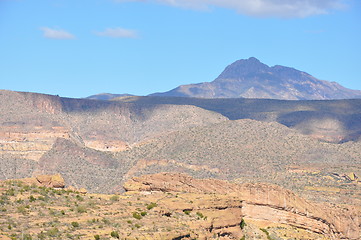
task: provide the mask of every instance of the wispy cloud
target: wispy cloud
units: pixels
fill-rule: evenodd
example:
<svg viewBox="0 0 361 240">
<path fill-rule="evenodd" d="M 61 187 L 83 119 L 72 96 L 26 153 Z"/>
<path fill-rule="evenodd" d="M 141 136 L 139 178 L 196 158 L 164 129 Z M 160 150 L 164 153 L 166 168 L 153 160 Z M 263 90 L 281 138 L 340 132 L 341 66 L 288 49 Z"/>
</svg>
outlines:
<svg viewBox="0 0 361 240">
<path fill-rule="evenodd" d="M 138 33 L 134 30 L 126 29 L 118 27 L 116 28 L 108 28 L 106 29 L 102 32 L 96 32 L 96 35 L 101 36 L 116 38 L 136 38 L 138 37 Z"/>
<path fill-rule="evenodd" d="M 64 30 L 58 29 L 54 29 L 46 27 L 41 27 L 43 28 L 39 28 L 43 31 L 43 35 L 45 38 L 56 39 L 74 39 L 75 37 L 74 35 Z"/>
<path fill-rule="evenodd" d="M 332 10 L 345 7 L 344 0 L 113 0 L 117 2 L 151 2 L 165 4 L 177 7 L 203 9 L 207 9 L 211 7 L 219 7 L 233 9 L 237 11 L 238 13 L 258 17 L 268 17 L 291 18 L 301 18 L 316 15 L 325 14 Z"/>
</svg>

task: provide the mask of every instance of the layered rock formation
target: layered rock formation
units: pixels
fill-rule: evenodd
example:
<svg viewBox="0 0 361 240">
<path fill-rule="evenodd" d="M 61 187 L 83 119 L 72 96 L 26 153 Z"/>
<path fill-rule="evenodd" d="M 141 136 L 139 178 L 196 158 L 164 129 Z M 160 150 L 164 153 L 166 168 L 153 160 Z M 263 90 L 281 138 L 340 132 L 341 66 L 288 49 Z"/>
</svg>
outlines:
<svg viewBox="0 0 361 240">
<path fill-rule="evenodd" d="M 88 194 L 84 191 L 72 188 L 58 189 L 66 186 L 61 175 L 44 175 L 26 179 L 12 180 L 0 182 L 1 203 L 6 209 L 0 217 L 0 237 L 5 239 L 9 236 L 21 237 L 25 234 L 35 237 L 46 236 L 59 238 L 81 236 L 86 240 L 98 236 L 105 239 L 111 235 L 121 239 L 223 239 L 318 239 L 357 239 L 361 238 L 359 224 L 360 211 L 350 209 L 346 206 L 339 206 L 326 207 L 304 200 L 288 190 L 275 185 L 260 183 L 237 184 L 215 179 L 195 179 L 184 174 L 161 173 L 133 178 L 123 185 L 127 192 L 121 195 L 110 195 Z M 50 223 L 58 229 L 49 228 Z M 50 221 L 55 215 L 57 220 Z M 42 207 L 46 201 L 47 208 Z"/>
<path fill-rule="evenodd" d="M 358 212 L 354 209 L 350 209 L 334 207 L 333 209 L 320 206 L 305 200 L 299 197 L 292 192 L 275 185 L 258 183 L 236 184 L 230 183 L 220 180 L 198 180 L 182 174 L 161 173 L 161 174 L 150 175 L 134 178 L 126 183 L 123 187 L 128 191 L 145 191 L 150 192 L 154 191 L 205 194 L 221 194 L 225 196 L 230 196 L 239 200 L 238 211 L 231 210 L 232 213 L 236 212 L 238 217 L 239 222 L 244 218 L 246 221 L 257 222 L 268 225 L 277 224 L 284 224 L 308 230 L 318 234 L 324 235 L 331 239 L 338 239 L 342 238 L 357 239 L 361 236 L 359 225 L 360 212 Z M 196 204 L 189 204 L 182 210 L 196 210 L 200 207 Z M 232 203 L 228 207 L 232 209 Z M 174 204 L 179 207 L 181 204 Z"/>
</svg>

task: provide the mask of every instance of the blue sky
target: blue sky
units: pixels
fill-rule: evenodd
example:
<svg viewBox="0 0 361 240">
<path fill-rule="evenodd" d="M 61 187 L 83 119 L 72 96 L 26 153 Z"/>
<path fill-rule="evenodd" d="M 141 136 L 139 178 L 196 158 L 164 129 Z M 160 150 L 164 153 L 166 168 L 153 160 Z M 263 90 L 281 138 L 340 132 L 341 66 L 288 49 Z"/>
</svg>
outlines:
<svg viewBox="0 0 361 240">
<path fill-rule="evenodd" d="M 352 89 L 361 89 L 361 1 L 357 0 L 142 0 L 136 1 L 114 0 L 0 0 L 0 89 L 37 92 L 70 97 L 83 97 L 104 92 L 142 95 L 169 90 L 182 84 L 196 83 L 214 80 L 226 66 L 237 60 L 254 56 L 267 65 L 282 65 L 292 67 L 307 72 L 320 79 L 337 82 Z"/>
</svg>

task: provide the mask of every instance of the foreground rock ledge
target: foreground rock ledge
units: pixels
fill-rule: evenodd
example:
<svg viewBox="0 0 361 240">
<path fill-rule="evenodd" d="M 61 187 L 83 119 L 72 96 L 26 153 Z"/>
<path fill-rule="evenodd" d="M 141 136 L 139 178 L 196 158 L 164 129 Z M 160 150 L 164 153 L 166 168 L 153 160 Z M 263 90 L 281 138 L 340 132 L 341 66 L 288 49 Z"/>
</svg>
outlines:
<svg viewBox="0 0 361 240">
<path fill-rule="evenodd" d="M 330 239 L 360 239 L 360 212 L 355 209 L 335 206 L 330 207 L 325 205 L 310 202 L 298 196 L 291 191 L 275 185 L 262 183 L 257 183 L 235 184 L 220 180 L 210 179 L 195 179 L 185 174 L 171 173 L 160 173 L 158 174 L 135 177 L 124 184 L 124 190 L 129 191 L 158 192 L 168 192 L 191 193 L 219 196 L 223 196 L 221 201 L 217 203 L 223 207 L 215 205 L 211 206 L 206 204 L 215 204 L 213 201 L 193 202 L 193 204 L 186 204 L 179 202 L 168 205 L 169 208 L 186 210 L 209 209 L 215 208 L 222 209 L 228 209 L 231 211 L 222 213 L 218 211 L 218 216 L 214 218 L 210 229 L 215 223 L 219 228 L 222 222 L 230 221 L 222 227 L 232 227 L 235 223 L 239 223 L 244 219 L 248 221 L 258 222 L 264 225 L 284 224 L 311 231 L 315 233 L 323 235 Z M 242 234 L 240 227 L 237 233 L 229 233 L 230 235 L 236 234 L 235 238 Z M 234 204 L 236 200 L 239 204 Z"/>
</svg>

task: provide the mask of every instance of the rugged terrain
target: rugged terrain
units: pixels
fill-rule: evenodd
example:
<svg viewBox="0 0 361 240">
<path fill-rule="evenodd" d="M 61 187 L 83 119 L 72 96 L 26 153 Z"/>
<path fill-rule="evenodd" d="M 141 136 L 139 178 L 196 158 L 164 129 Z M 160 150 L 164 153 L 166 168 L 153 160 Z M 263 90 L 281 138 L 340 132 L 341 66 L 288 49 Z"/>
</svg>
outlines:
<svg viewBox="0 0 361 240">
<path fill-rule="evenodd" d="M 231 120 L 244 119 L 252 119 L 265 122 L 277 122 L 290 128 L 292 128 L 302 133 L 324 141 L 335 142 L 346 142 L 352 140 L 357 140 L 361 134 L 361 100 L 357 99 L 351 100 L 304 101 L 286 101 L 266 99 L 207 99 L 193 98 L 171 97 L 134 97 L 127 97 L 117 98 L 113 101 L 128 103 L 149 104 L 193 105 L 201 108 L 220 113 Z"/>
<path fill-rule="evenodd" d="M 84 99 L 72 99 L 42 94 L 0 91 L 0 179 L 16 179 L 45 174 L 61 174 L 67 184 L 77 189 L 85 188 L 90 193 L 106 193 L 111 194 L 124 192 L 123 184 L 138 176 L 163 172 L 184 173 L 197 178 L 226 179 L 234 184 L 258 186 L 272 186 L 277 185 L 291 190 L 307 201 L 317 202 L 321 207 L 342 206 L 348 209 L 361 207 L 361 153 L 360 130 L 361 100 L 307 101 L 293 101 L 250 99 L 202 99 L 128 96 L 111 101 L 104 101 Z M 249 234 L 257 232 L 260 236 L 266 234 L 250 223 Z M 347 234 L 340 230 L 332 230 L 329 234 Z M 318 234 L 326 234 L 317 230 L 310 238 L 317 239 Z M 138 194 L 135 198 L 143 198 Z M 182 210 L 178 209 L 183 218 Z M 331 223 L 337 228 L 336 223 Z M 243 194 L 241 200 L 245 199 Z"/>
<path fill-rule="evenodd" d="M 183 174 L 162 173 L 134 178 L 125 183 L 126 193 L 121 195 L 106 195 L 81 193 L 73 188 L 66 188 L 61 176 L 42 176 L 32 179 L 10 180 L 0 183 L 1 200 L 0 235 L 1 239 L 78 239 L 108 239 L 112 238 L 129 239 L 358 239 L 360 235 L 359 220 L 361 210 L 350 207 L 326 206 L 304 200 L 290 191 L 274 185 L 266 184 L 234 184 L 223 181 L 210 179 L 198 180 Z"/>
</svg>

